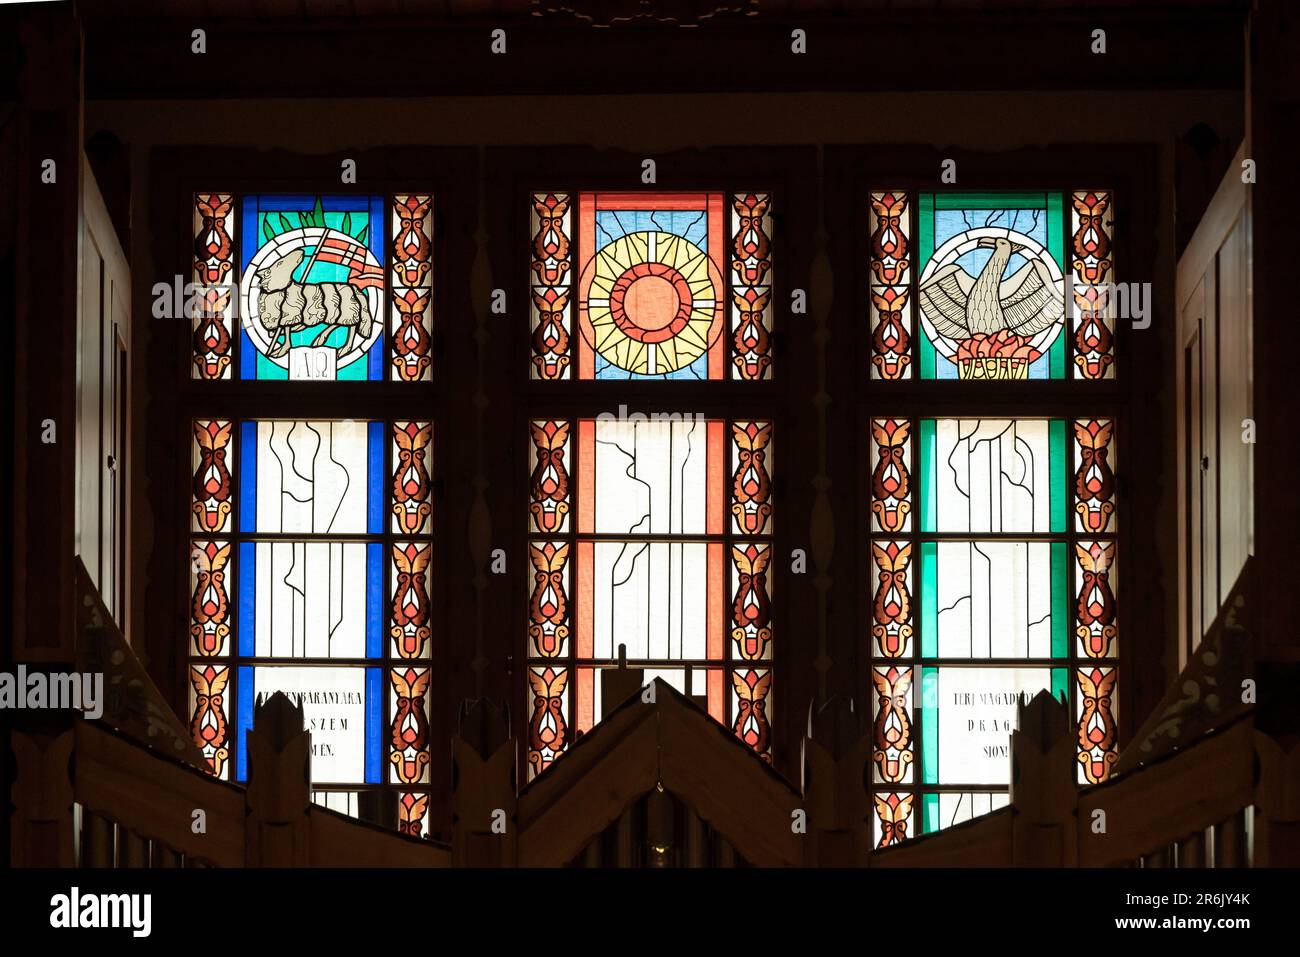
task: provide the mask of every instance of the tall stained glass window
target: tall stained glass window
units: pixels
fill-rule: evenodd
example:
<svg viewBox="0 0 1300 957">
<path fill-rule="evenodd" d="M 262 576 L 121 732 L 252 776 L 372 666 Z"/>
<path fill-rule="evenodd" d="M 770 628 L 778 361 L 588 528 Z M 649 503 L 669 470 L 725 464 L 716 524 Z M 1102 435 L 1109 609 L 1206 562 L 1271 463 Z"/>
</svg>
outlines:
<svg viewBox="0 0 1300 957">
<path fill-rule="evenodd" d="M 301 706 L 312 738 L 312 787 L 317 803 L 418 835 L 426 834 L 430 787 L 429 710 L 432 670 L 432 421 L 393 416 L 405 391 L 343 395 L 330 382 L 410 383 L 429 380 L 432 277 L 430 195 L 411 193 L 363 196 L 276 195 L 215 192 L 194 196 L 194 275 L 200 291 L 193 319 L 192 374 L 196 406 L 213 411 L 188 423 L 190 489 L 189 670 L 192 733 L 216 776 L 244 782 L 248 775 L 247 737 L 258 705 L 279 691 Z M 267 382 L 316 381 L 308 416 L 293 393 L 268 390 Z"/>
<path fill-rule="evenodd" d="M 553 192 L 530 194 L 531 379 L 573 382 L 565 417 L 547 416 L 543 400 L 529 423 L 527 666 L 527 765 L 530 778 L 546 769 L 601 719 L 603 670 L 617 665 L 621 649 L 630 663 L 678 688 L 770 763 L 772 700 L 772 423 L 757 406 L 738 416 L 636 410 L 615 383 L 660 380 L 667 400 L 686 410 L 724 380 L 759 381 L 772 378 L 772 196 L 765 192 Z"/>
<path fill-rule="evenodd" d="M 882 190 L 870 193 L 871 377 L 878 379 L 954 380 L 965 385 L 915 389 L 929 415 L 907 414 L 907 400 L 876 390 L 890 414 L 870 416 L 869 543 L 872 596 L 869 647 L 873 734 L 870 776 L 877 848 L 968 819 L 1007 804 L 1010 767 L 1009 743 L 1020 705 L 1044 690 L 1066 701 L 1077 721 L 1078 781 L 1105 781 L 1117 754 L 1118 619 L 1115 595 L 1117 552 L 1115 417 L 1101 414 L 1086 384 L 1051 406 L 1078 408 L 1076 415 L 1035 413 L 1048 402 L 1018 391 L 1016 414 L 981 415 L 1003 380 L 1102 379 L 1114 375 L 1105 287 L 1110 277 L 1110 194 L 1103 191 L 943 194 Z"/>
</svg>

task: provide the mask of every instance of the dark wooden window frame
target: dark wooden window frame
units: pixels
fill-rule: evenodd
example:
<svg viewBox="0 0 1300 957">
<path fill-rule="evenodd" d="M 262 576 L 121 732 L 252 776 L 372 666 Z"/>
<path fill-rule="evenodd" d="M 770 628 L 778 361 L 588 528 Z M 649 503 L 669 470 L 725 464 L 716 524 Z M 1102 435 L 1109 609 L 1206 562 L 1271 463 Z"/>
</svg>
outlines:
<svg viewBox="0 0 1300 957">
<path fill-rule="evenodd" d="M 875 575 L 868 544 L 872 537 L 868 507 L 874 456 L 869 420 L 882 417 L 1004 416 L 1113 417 L 1117 423 L 1118 608 L 1119 734 L 1121 748 L 1153 708 L 1164 688 L 1161 666 L 1165 635 L 1175 622 L 1172 586 L 1161 589 L 1156 569 L 1176 561 L 1176 529 L 1167 492 L 1173 480 L 1172 419 L 1161 414 L 1162 407 L 1172 408 L 1174 377 L 1172 362 L 1173 287 L 1156 281 L 1158 153 L 1154 147 L 1093 145 L 988 153 L 923 146 L 827 148 L 826 214 L 838 293 L 846 276 L 852 287 L 836 300 L 832 341 L 853 344 L 832 348 L 833 395 L 854 398 L 832 407 L 834 432 L 848 437 L 837 462 L 836 514 L 852 517 L 857 590 L 858 682 L 853 692 L 868 726 L 873 716 L 870 634 Z M 927 192 L 1054 190 L 1066 193 L 1091 186 L 1111 189 L 1115 196 L 1116 281 L 1153 283 L 1153 327 L 1136 332 L 1126 320 L 1115 323 L 1116 378 L 1097 382 L 1076 380 L 988 383 L 913 379 L 893 382 L 869 379 L 871 342 L 868 284 L 870 191 L 890 188 Z M 1074 659 L 1073 610 L 1078 574 L 1071 554 L 1068 599 L 1071 655 Z M 910 785 L 871 787 L 879 791 L 943 791 L 943 787 L 921 786 L 917 770 Z M 940 182 L 942 162 L 956 159 L 957 183 Z M 1071 714 L 1076 704 L 1075 681 L 1070 671 Z M 913 354 L 920 325 L 913 307 Z M 920 685 L 913 681 L 913 709 L 919 705 Z M 913 601 L 919 596 L 919 575 L 914 578 Z M 917 806 L 909 834 L 917 834 Z M 919 722 L 913 721 L 914 741 L 920 738 Z"/>
<path fill-rule="evenodd" d="M 150 153 L 153 275 L 145 285 L 190 275 L 191 195 L 201 189 L 273 192 L 432 192 L 434 196 L 433 374 L 431 383 L 279 384 L 195 381 L 189 378 L 190 325 L 181 319 L 150 321 L 145 495 L 152 507 L 144 645 L 155 679 L 179 713 L 188 715 L 185 643 L 189 594 L 184 544 L 189 534 L 189 421 L 198 416 L 266 416 L 266 396 L 275 395 L 282 416 L 428 418 L 434 421 L 434 572 L 430 584 L 434 629 L 430 832 L 436 834 L 449 822 L 450 742 L 461 701 L 483 696 L 508 704 L 524 780 L 527 421 L 542 416 L 582 417 L 626 405 L 645 412 L 694 410 L 712 417 L 770 419 L 775 423 L 773 620 L 777 705 L 772 720 L 774 766 L 797 779 L 799 745 L 819 689 L 818 641 L 823 628 L 829 662 L 824 669 L 826 692 L 853 698 L 866 731 L 871 717 L 868 644 L 871 588 L 867 494 L 870 471 L 869 418 L 889 414 L 1109 414 L 1119 419 L 1121 743 L 1163 692 L 1159 644 L 1141 636 L 1165 634 L 1171 600 L 1153 570 L 1172 560 L 1173 516 L 1163 500 L 1173 439 L 1152 391 L 1173 395 L 1169 312 L 1155 275 L 1158 159 L 1154 146 L 1066 147 L 998 154 L 909 146 L 783 147 L 722 146 L 663 154 L 577 147 L 458 149 L 399 147 L 320 156 L 230 148 L 159 148 Z M 866 287 L 868 190 L 886 185 L 921 190 L 1075 188 L 1089 183 L 1115 190 L 1118 278 L 1156 283 L 1153 329 L 1116 328 L 1117 377 L 1114 381 L 981 384 L 870 381 L 870 328 Z M 774 378 L 761 383 L 543 382 L 528 378 L 528 195 L 537 190 L 752 190 L 773 192 Z M 836 532 L 824 573 L 829 608 L 822 624 L 812 558 L 818 430 L 829 436 L 825 493 Z M 506 552 L 508 573 L 494 576 L 475 562 L 483 543 Z M 340 186 L 337 173 L 345 154 L 358 161 L 359 185 Z M 957 159 L 960 180 L 952 187 L 937 182 L 942 158 Z M 791 575 L 789 555 L 795 547 L 810 551 L 808 574 Z M 790 294 L 796 287 L 810 292 L 808 314 L 790 315 Z M 507 292 L 506 314 L 488 314 L 487 304 L 495 287 Z M 657 160 L 657 184 L 641 184 L 641 159 Z M 827 339 L 814 336 L 817 310 L 828 311 Z M 830 264 L 829 283 L 812 278 L 822 264 Z M 829 403 L 819 399 L 822 361 Z"/>
<path fill-rule="evenodd" d="M 386 758 L 392 699 L 386 673 L 382 689 L 383 783 L 362 789 L 432 791 L 426 833 L 436 837 L 449 799 L 450 740 L 460 699 L 467 695 L 445 664 L 463 654 L 453 641 L 466 630 L 451 596 L 458 583 L 473 577 L 463 552 L 463 515 L 469 500 L 455 477 L 462 473 L 460 435 L 452 413 L 463 405 L 457 397 L 473 388 L 462 354 L 473 348 L 463 318 L 469 311 L 460 277 L 469 270 L 476 193 L 464 184 L 478 180 L 472 152 L 464 149 L 398 148 L 310 156 L 281 151 L 205 147 L 154 149 L 149 160 L 154 173 L 150 198 L 153 274 L 147 284 L 192 279 L 193 195 L 200 192 L 388 195 L 405 192 L 433 193 L 432 378 L 430 382 L 272 383 L 240 380 L 204 381 L 191 378 L 191 323 L 187 318 L 151 319 L 148 352 L 148 441 L 145 454 L 152 528 L 148 570 L 145 650 L 156 682 L 177 712 L 189 721 L 188 649 L 189 583 L 186 542 L 190 536 L 191 422 L 197 418 L 245 419 L 254 418 L 428 420 L 434 423 L 430 476 L 433 484 L 432 555 L 428 585 L 434 631 L 430 663 L 436 673 L 430 689 L 430 784 L 409 787 L 391 783 Z M 386 610 L 392 594 L 391 563 L 385 550 L 383 603 Z M 357 184 L 341 184 L 342 160 L 356 160 Z M 232 738 L 237 732 L 234 696 L 228 693 L 226 706 Z M 390 480 L 391 438 L 386 438 L 384 483 Z M 395 539 L 386 513 L 382 542 L 387 546 Z M 383 665 L 393 663 L 385 625 Z M 391 323 L 385 314 L 385 342 L 391 345 Z M 236 664 L 233 644 L 225 663 Z"/>
<path fill-rule="evenodd" d="M 504 147 L 487 150 L 486 178 L 493 284 L 507 290 L 512 335 L 502 361 L 491 363 L 492 393 L 511 397 L 509 455 L 494 461 L 492 511 L 510 531 L 508 554 L 515 567 L 526 561 L 527 521 L 528 421 L 540 418 L 583 418 L 616 411 L 621 403 L 638 412 L 696 412 L 712 418 L 773 421 L 773 657 L 775 713 L 771 715 L 773 766 L 797 777 L 798 747 L 813 689 L 812 666 L 816 643 L 812 632 L 794 624 L 816 619 L 809 575 L 790 575 L 790 551 L 807 547 L 807 520 L 812 498 L 801 463 L 816 449 L 802 423 L 814 413 L 811 400 L 815 385 L 815 358 L 805 346 L 810 317 L 790 314 L 791 290 L 806 287 L 816 200 L 816 157 L 812 148 L 721 146 L 671 153 L 602 150 L 580 147 Z M 774 302 L 772 326 L 773 374 L 769 381 L 656 382 L 652 381 L 541 381 L 529 379 L 529 219 L 531 193 L 544 191 L 715 192 L 765 191 L 772 193 Z M 512 574 L 517 590 L 496 607 L 491 632 L 506 639 L 502 651 L 511 662 L 506 697 L 515 718 L 520 780 L 526 780 L 526 633 L 528 588 L 525 581 Z M 657 182 L 649 186 L 641 181 L 642 160 L 656 161 Z"/>
</svg>

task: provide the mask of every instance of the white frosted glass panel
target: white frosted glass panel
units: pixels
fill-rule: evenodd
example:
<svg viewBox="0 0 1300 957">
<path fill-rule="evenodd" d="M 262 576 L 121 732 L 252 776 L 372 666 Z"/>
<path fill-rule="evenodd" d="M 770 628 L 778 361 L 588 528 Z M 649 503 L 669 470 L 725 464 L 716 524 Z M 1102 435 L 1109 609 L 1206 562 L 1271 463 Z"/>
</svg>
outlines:
<svg viewBox="0 0 1300 957">
<path fill-rule="evenodd" d="M 628 534 L 697 534 L 705 532 L 707 489 L 707 461 L 706 422 L 692 418 L 686 421 L 650 422 L 595 421 L 595 531 L 599 533 Z"/>
<path fill-rule="evenodd" d="M 1052 633 L 1051 609 L 1052 597 L 1051 545 L 1045 542 L 982 541 L 978 542 L 940 542 L 937 546 L 937 616 L 939 657 L 1003 658 L 1050 657 Z"/>
<path fill-rule="evenodd" d="M 938 784 L 1008 785 L 1010 759 L 1009 752 L 1010 735 L 1016 727 L 1019 700 L 1028 702 L 1040 691 L 1051 688 L 1051 668 L 978 668 L 950 667 L 938 669 L 936 694 L 938 734 Z"/>
<path fill-rule="evenodd" d="M 938 795 L 939 807 L 939 829 L 944 828 L 967 821 L 1008 805 L 1010 796 L 1005 793 L 970 792 L 944 793 Z"/>
<path fill-rule="evenodd" d="M 367 571 L 365 543 L 328 542 L 259 542 L 256 546 L 256 655 L 263 657 L 361 657 L 365 656 Z"/>
<path fill-rule="evenodd" d="M 708 577 L 707 544 L 699 543 L 597 542 L 594 547 L 594 652 L 596 657 L 617 658 L 619 643 L 626 644 L 629 660 L 706 658 L 708 614 Z"/>
<path fill-rule="evenodd" d="M 363 421 L 260 421 L 257 430 L 257 531 L 271 533 L 363 533 L 367 531 L 368 423 Z"/>
<path fill-rule="evenodd" d="M 365 669 L 359 668 L 261 666 L 255 668 L 254 683 L 257 703 L 261 704 L 279 690 L 303 708 L 306 727 L 312 734 L 312 780 L 321 783 L 340 784 L 363 783 L 365 751 Z"/>
<path fill-rule="evenodd" d="M 354 817 L 358 817 L 358 792 L 353 791 L 339 792 L 312 791 L 312 799 L 315 804 Z"/>
<path fill-rule="evenodd" d="M 939 419 L 936 425 L 935 474 L 937 485 L 937 532 L 1050 532 L 1050 469 L 1048 420 L 1029 419 Z"/>
</svg>

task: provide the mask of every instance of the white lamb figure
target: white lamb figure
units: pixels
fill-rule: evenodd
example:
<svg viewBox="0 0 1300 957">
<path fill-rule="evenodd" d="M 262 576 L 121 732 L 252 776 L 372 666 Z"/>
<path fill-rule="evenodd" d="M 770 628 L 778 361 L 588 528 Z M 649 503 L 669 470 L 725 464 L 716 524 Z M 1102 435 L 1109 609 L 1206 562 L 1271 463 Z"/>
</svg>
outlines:
<svg viewBox="0 0 1300 957">
<path fill-rule="evenodd" d="M 271 346 L 268 357 L 281 357 L 290 349 L 290 334 L 321 323 L 328 325 L 313 341 L 312 346 L 321 346 L 335 327 L 347 327 L 348 338 L 339 351 L 344 354 L 351 348 L 358 333 L 364 340 L 370 336 L 372 319 L 364 291 L 350 284 L 331 282 L 305 283 L 292 280 L 292 274 L 303 261 L 304 249 L 297 248 L 255 274 L 259 284 L 258 319 L 270 338 Z"/>
</svg>

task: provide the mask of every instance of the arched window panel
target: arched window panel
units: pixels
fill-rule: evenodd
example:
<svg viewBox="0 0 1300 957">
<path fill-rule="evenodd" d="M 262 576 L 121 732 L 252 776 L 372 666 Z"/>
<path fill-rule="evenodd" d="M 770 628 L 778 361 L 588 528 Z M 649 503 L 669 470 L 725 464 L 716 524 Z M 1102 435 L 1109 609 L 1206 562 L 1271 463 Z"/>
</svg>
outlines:
<svg viewBox="0 0 1300 957">
<path fill-rule="evenodd" d="M 419 835 L 425 833 L 429 780 L 428 723 L 432 645 L 429 599 L 432 520 L 429 475 L 433 427 L 427 422 L 365 420 L 201 419 L 192 423 L 192 490 L 190 672 L 193 735 L 216 776 L 243 781 L 248 776 L 246 739 L 258 705 L 279 691 L 301 706 L 313 739 L 312 776 L 314 801 Z"/>
<path fill-rule="evenodd" d="M 771 197 L 768 193 L 598 192 L 534 192 L 530 220 L 533 243 L 530 271 L 531 378 L 550 380 L 763 380 L 771 377 L 772 278 L 771 235 Z"/>
<path fill-rule="evenodd" d="M 872 784 L 877 847 L 943 827 L 1005 804 L 1009 771 L 1008 741 L 1020 706 L 1044 690 L 1071 703 L 1078 720 L 1079 781 L 1104 781 L 1117 754 L 1114 691 L 1118 675 L 1116 602 L 1111 583 L 1118 545 L 1114 536 L 1114 422 L 1109 418 L 874 418 L 869 425 L 874 446 L 870 509 L 873 586 L 870 651 L 873 712 Z"/>
<path fill-rule="evenodd" d="M 980 381 L 1043 379 L 1101 379 L 1114 377 L 1113 226 L 1113 195 L 1107 190 L 1025 192 L 911 193 L 905 190 L 871 191 L 869 283 L 872 378 Z"/>
<path fill-rule="evenodd" d="M 252 381 L 419 381 L 429 379 L 432 281 L 431 195 L 397 194 L 383 196 L 200 193 L 194 197 L 194 298 L 192 376 L 198 379 L 234 379 Z"/>
<path fill-rule="evenodd" d="M 617 665 L 620 656 L 697 700 L 712 717 L 728 726 L 766 760 L 770 760 L 772 625 L 770 563 L 772 555 L 771 423 L 688 415 L 634 416 L 531 421 L 528 562 L 533 571 L 528 603 L 529 770 L 532 776 L 548 768 L 576 738 L 595 727 L 603 708 L 600 671 Z"/>
</svg>

